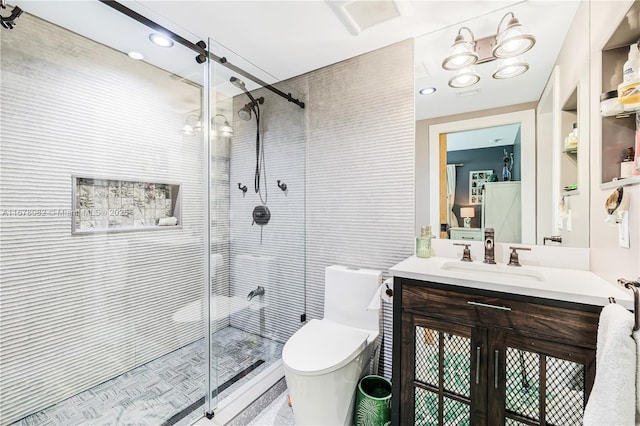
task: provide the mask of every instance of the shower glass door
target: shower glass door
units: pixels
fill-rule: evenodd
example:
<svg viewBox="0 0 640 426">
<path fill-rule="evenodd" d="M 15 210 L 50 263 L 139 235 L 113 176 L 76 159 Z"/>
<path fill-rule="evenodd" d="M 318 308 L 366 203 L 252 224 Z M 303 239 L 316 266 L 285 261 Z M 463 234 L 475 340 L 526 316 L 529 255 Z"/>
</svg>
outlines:
<svg viewBox="0 0 640 426">
<path fill-rule="evenodd" d="M 212 347 L 210 393 L 219 398 L 219 410 L 223 410 L 229 401 L 242 398 L 250 388 L 258 396 L 283 377 L 281 361 L 283 344 L 302 324 L 305 312 L 305 150 L 303 98 L 292 88 L 280 83 L 272 83 L 275 79 L 249 62 L 239 58 L 210 39 L 207 46 L 217 55 L 233 57 L 233 67 L 222 66 L 215 59 L 211 60 L 209 101 L 211 121 L 210 191 L 211 195 L 211 301 L 217 306 L 215 317 L 211 319 Z M 301 102 L 291 102 L 280 95 L 289 94 Z"/>
<path fill-rule="evenodd" d="M 0 124 L 0 262 L 3 266 L 0 287 L 0 389 L 0 425 L 25 424 L 73 425 L 120 424 L 155 425 L 187 424 L 201 417 L 208 375 L 203 312 L 209 312 L 206 290 L 205 231 L 209 229 L 207 220 L 204 148 L 202 94 L 206 67 L 194 60 L 196 53 L 177 43 L 171 48 L 154 47 L 148 39 L 152 30 L 101 2 L 34 2 L 15 0 L 24 11 L 14 30 L 1 29 Z M 85 31 L 95 22 L 118 31 Z M 136 49 L 146 58 L 138 61 L 126 53 Z"/>
</svg>

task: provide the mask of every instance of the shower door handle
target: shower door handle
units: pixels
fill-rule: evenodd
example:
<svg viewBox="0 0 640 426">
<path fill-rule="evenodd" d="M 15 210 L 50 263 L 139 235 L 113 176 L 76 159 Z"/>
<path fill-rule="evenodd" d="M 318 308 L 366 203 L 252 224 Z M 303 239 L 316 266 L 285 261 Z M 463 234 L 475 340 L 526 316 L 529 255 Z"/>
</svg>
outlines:
<svg viewBox="0 0 640 426">
<path fill-rule="evenodd" d="M 499 368 L 499 350 L 495 350 L 494 355 L 494 388 L 498 390 L 499 380 L 499 376 L 498 372 Z"/>
<path fill-rule="evenodd" d="M 475 383 L 478 384 L 480 383 L 480 372 L 481 352 L 481 346 L 477 346 L 476 349 L 476 364 L 475 379 Z"/>
</svg>

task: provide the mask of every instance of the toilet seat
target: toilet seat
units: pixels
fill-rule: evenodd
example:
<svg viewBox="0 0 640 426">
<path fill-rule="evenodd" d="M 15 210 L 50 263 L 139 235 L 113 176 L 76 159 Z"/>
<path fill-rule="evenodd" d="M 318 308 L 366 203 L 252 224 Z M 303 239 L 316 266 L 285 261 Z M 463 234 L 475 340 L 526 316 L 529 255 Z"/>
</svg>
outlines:
<svg viewBox="0 0 640 426">
<path fill-rule="evenodd" d="M 321 320 L 313 319 L 295 333 L 286 343 L 283 349 L 282 359 L 284 364 L 295 373 L 302 375 L 322 375 L 336 370 L 347 364 L 362 352 L 366 347 L 370 334 L 365 331 L 342 325 L 325 319 Z"/>
</svg>

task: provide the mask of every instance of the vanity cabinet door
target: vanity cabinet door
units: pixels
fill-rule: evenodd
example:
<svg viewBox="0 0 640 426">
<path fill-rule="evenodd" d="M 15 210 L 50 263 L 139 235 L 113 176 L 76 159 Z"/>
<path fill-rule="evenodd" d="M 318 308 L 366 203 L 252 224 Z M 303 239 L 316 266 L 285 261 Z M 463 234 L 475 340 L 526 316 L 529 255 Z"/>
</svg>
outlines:
<svg viewBox="0 0 640 426">
<path fill-rule="evenodd" d="M 593 350 L 562 343 L 555 343 L 544 340 L 524 337 L 508 331 L 496 329 L 489 332 L 489 364 L 488 411 L 489 425 L 581 425 L 587 397 L 592 387 L 595 371 L 595 355 Z"/>
<path fill-rule="evenodd" d="M 493 292 L 481 291 L 472 292 L 460 291 L 451 286 L 404 280 L 396 283 L 394 295 L 394 336 L 392 425 L 479 425 L 483 426 L 506 425 L 582 425 L 584 408 L 595 377 L 595 342 L 598 314 L 590 311 L 548 305 L 532 298 L 515 300 Z"/>
<path fill-rule="evenodd" d="M 485 329 L 463 326 L 427 317 L 406 313 L 403 317 L 403 360 L 406 366 L 403 370 L 401 393 L 401 425 L 479 425 L 483 426 L 487 424 L 486 408 L 486 380 L 487 334 Z"/>
</svg>

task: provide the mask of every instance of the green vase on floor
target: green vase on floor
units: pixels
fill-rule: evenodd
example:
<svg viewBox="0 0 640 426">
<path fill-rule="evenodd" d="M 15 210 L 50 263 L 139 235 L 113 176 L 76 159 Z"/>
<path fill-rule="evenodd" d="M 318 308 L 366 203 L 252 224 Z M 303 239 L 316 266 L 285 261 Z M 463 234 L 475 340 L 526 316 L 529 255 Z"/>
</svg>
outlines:
<svg viewBox="0 0 640 426">
<path fill-rule="evenodd" d="M 362 378 L 358 384 L 356 402 L 354 421 L 355 426 L 386 426 L 391 424 L 391 382 L 387 379 L 383 377 L 375 375 L 370 375 Z"/>
</svg>

